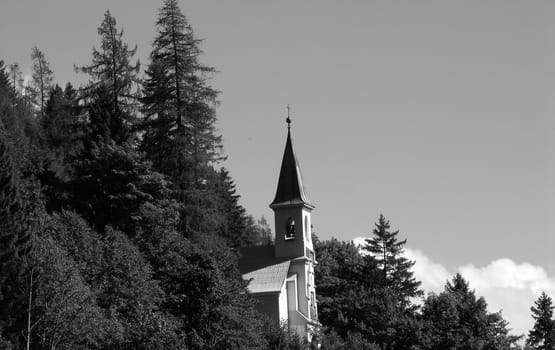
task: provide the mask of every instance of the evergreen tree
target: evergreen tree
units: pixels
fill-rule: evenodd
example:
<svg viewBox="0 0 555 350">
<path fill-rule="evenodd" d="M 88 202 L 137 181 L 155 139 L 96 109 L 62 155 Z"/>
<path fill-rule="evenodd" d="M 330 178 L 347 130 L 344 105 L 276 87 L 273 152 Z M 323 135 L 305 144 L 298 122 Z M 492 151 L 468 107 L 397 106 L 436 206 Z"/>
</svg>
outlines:
<svg viewBox="0 0 555 350">
<path fill-rule="evenodd" d="M 315 282 L 318 289 L 318 317 L 320 322 L 330 330 L 342 337 L 346 338 L 349 332 L 364 332 L 368 322 L 363 321 L 366 315 L 362 309 L 362 301 L 368 301 L 370 297 L 359 294 L 371 291 L 364 288 L 363 277 L 361 272 L 364 262 L 356 246 L 352 243 L 341 242 L 333 238 L 328 241 L 321 242 L 314 235 L 313 242 L 318 263 L 315 268 Z"/>
<path fill-rule="evenodd" d="M 408 349 L 421 343 L 421 324 L 413 307 L 408 307 L 401 296 L 392 289 L 383 285 L 383 271 L 379 268 L 377 260 L 369 255 L 362 255 L 357 247 L 352 242 L 348 243 L 333 240 L 320 242 L 315 236 L 313 240 L 318 263 L 315 269 L 315 276 L 318 293 L 319 319 L 326 328 L 326 336 L 335 334 L 348 343 L 351 337 L 363 337 L 366 345 L 359 344 L 355 347 L 366 347 L 373 343 L 383 349 Z"/>
<path fill-rule="evenodd" d="M 222 227 L 219 217 L 224 214 L 218 211 L 217 195 L 214 191 L 214 164 L 221 159 L 221 137 L 216 135 L 215 128 L 216 117 L 215 109 L 218 92 L 208 85 L 208 78 L 215 70 L 200 63 L 199 58 L 202 53 L 200 46 L 201 41 L 195 38 L 191 27 L 182 13 L 176 0 L 165 0 L 159 12 L 156 24 L 157 32 L 150 57 L 151 61 L 146 71 L 142 100 L 144 116 L 140 126 L 143 136 L 141 147 L 158 171 L 169 175 L 174 185 L 174 197 L 182 204 L 180 230 L 189 235 L 197 233 L 217 233 Z"/>
<path fill-rule="evenodd" d="M 143 108 L 145 113 L 143 127 L 146 131 L 143 146 L 149 156 L 153 159 L 155 166 L 165 173 L 175 175 L 188 185 L 201 183 L 205 175 L 205 167 L 219 158 L 219 151 L 221 147 L 221 138 L 215 134 L 215 124 L 216 118 L 214 108 L 218 92 L 208 85 L 208 77 L 216 69 L 200 64 L 199 57 L 202 53 L 200 47 L 201 41 L 195 38 L 191 27 L 180 9 L 176 0 L 164 0 L 163 5 L 159 12 L 156 24 L 157 32 L 153 45 L 153 50 L 150 55 L 151 61 L 145 73 L 147 77 L 144 84 Z M 177 151 L 172 146 L 182 146 Z"/>
<path fill-rule="evenodd" d="M 234 183 L 228 171 L 224 167 L 215 173 L 216 177 L 214 182 L 215 186 L 214 191 L 217 196 L 217 200 L 218 212 L 223 213 L 220 217 L 221 222 L 217 233 L 224 238 L 230 247 L 236 248 L 243 246 L 252 245 L 254 237 L 249 237 L 247 227 L 248 222 L 245 208 L 238 203 L 240 197 L 237 193 Z"/>
<path fill-rule="evenodd" d="M 135 235 L 135 225 L 140 218 L 139 213 L 141 206 L 147 202 L 154 202 L 166 196 L 166 190 L 167 183 L 164 177 L 151 169 L 150 163 L 143 160 L 140 154 L 127 144 L 120 145 L 101 143 L 94 143 L 85 158 L 75 163 L 75 178 L 69 182 L 71 190 L 71 206 L 91 223 L 94 228 L 100 232 L 104 231 L 107 224 L 125 232 L 131 237 Z"/>
<path fill-rule="evenodd" d="M 170 314 L 179 324 L 179 330 L 188 349 L 250 349 L 265 348 L 260 317 L 254 310 L 253 302 L 246 291 L 246 283 L 242 279 L 237 267 L 237 258 L 217 235 L 198 236 L 198 241 L 193 242 L 178 232 L 179 218 L 179 207 L 170 201 L 163 205 L 154 206 L 150 203 L 144 204 L 141 226 L 142 233 L 136 237 L 136 241 L 153 267 L 153 274 L 166 294 L 161 310 Z"/>
<path fill-rule="evenodd" d="M 520 337 L 509 335 L 508 322 L 503 319 L 500 312 L 490 314 L 487 310 L 487 303 L 483 297 L 477 298 L 474 291 L 470 289 L 468 283 L 461 275 L 457 274 L 453 277 L 452 281 L 448 281 L 443 292 L 438 295 L 432 294 L 425 300 L 422 310 L 422 317 L 424 321 L 424 349 L 436 350 L 451 349 L 490 349 L 495 350 L 516 349 Z"/>
<path fill-rule="evenodd" d="M 418 289 L 421 283 L 415 279 L 411 270 L 415 262 L 407 260 L 403 255 L 404 250 L 403 247 L 406 243 L 406 239 L 399 241 L 397 237 L 399 231 L 391 232 L 389 221 L 381 214 L 373 232 L 373 237 L 365 239 L 366 245 L 362 248 L 369 253 L 372 258 L 376 260 L 378 268 L 382 274 L 382 284 L 386 287 L 391 288 L 401 299 L 407 305 L 411 304 L 410 298 L 418 297 L 423 295 L 422 291 Z"/>
<path fill-rule="evenodd" d="M 59 210 L 69 201 L 69 191 L 67 183 L 71 178 L 77 157 L 82 154 L 86 125 L 80 113 L 82 108 L 78 104 L 77 92 L 69 82 L 63 90 L 58 84 L 52 88 L 46 107 L 44 117 L 40 120 L 42 136 L 44 166 L 37 175 L 42 185 L 46 201 L 46 207 L 48 211 Z"/>
<path fill-rule="evenodd" d="M 533 328 L 529 333 L 527 343 L 529 345 L 534 349 L 543 350 L 551 350 L 555 349 L 555 323 L 553 320 L 553 310 L 554 308 L 552 300 L 544 291 L 542 293 L 531 308 L 532 316 L 535 321 Z"/>
<path fill-rule="evenodd" d="M 53 72 L 50 67 L 49 63 L 46 59 L 44 53 L 35 46 L 32 50 L 31 57 L 33 63 L 32 70 L 32 89 L 40 115 L 41 119 L 44 118 L 47 99 L 52 88 L 53 76 Z"/>
<path fill-rule="evenodd" d="M 135 117 L 137 98 L 137 91 L 133 88 L 138 81 L 139 62 L 132 64 L 132 57 L 136 54 L 137 47 L 131 49 L 122 41 L 123 30 L 118 30 L 115 19 L 107 10 L 104 15 L 104 19 L 98 30 L 101 40 L 100 50 L 93 48 L 93 57 L 91 65 L 77 68 L 77 71 L 88 74 L 91 79 L 88 85 L 82 90 L 82 94 L 88 108 L 92 137 L 105 142 L 112 140 L 118 143 L 128 141 L 132 133 L 132 128 L 135 123 Z"/>
<path fill-rule="evenodd" d="M 46 106 L 44 116 L 41 120 L 41 129 L 47 146 L 52 152 L 54 157 L 59 158 L 61 162 L 66 163 L 70 160 L 69 158 L 76 156 L 82 149 L 84 123 L 79 117 L 80 116 L 81 108 L 78 104 L 77 92 L 69 82 L 63 90 L 57 83 L 51 90 Z"/>
</svg>

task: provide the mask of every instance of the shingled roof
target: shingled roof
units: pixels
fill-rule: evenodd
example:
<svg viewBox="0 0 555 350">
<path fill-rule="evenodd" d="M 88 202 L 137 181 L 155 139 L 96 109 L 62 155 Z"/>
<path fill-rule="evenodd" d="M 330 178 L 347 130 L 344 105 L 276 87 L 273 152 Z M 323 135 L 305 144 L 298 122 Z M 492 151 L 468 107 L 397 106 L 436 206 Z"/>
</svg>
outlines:
<svg viewBox="0 0 555 350">
<path fill-rule="evenodd" d="M 239 261 L 239 268 L 244 280 L 250 280 L 248 287 L 250 293 L 254 294 L 259 293 L 269 293 L 280 292 L 289 270 L 290 262 L 287 258 L 274 258 L 274 246 L 254 246 L 240 249 L 241 258 Z"/>
<path fill-rule="evenodd" d="M 288 205 L 303 204 L 312 208 L 314 207 L 310 202 L 303 184 L 300 168 L 293 148 L 290 129 L 288 129 L 287 139 L 283 156 L 276 194 L 274 199 L 270 206 L 271 208 L 283 205 Z"/>
</svg>

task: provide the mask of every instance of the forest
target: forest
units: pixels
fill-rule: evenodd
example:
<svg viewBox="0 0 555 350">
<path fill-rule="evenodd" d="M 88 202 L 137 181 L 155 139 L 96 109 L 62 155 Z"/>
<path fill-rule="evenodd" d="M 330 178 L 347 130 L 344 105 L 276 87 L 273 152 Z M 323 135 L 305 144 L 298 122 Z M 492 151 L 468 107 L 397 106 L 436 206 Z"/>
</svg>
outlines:
<svg viewBox="0 0 555 350">
<path fill-rule="evenodd" d="M 46 54 L 37 47 L 31 48 L 32 80 L 25 84 L 19 64 L 0 61 L 0 349 L 308 349 L 500 349 L 555 349 L 555 326 L 552 298 L 543 292 L 531 307 L 530 316 L 536 322 L 527 335 L 514 335 L 500 312 L 489 312 L 486 300 L 470 288 L 463 275 L 455 274 L 441 293 L 425 293 L 411 271 L 414 263 L 403 256 L 405 242 L 384 216 L 380 214 L 364 245 L 313 236 L 318 264 L 315 271 L 320 328 L 317 340 L 307 345 L 284 325 L 277 324 L 256 311 L 256 304 L 238 270 L 239 247 L 272 244 L 272 232 L 264 218 L 254 218 L 241 206 L 231 173 L 222 166 L 225 159 L 221 137 L 215 128 L 219 91 L 209 84 L 216 68 L 203 65 L 201 44 L 176 0 L 163 0 L 156 18 L 154 38 L 146 67 L 141 67 L 135 57 L 137 47 L 126 43 L 122 29 L 108 10 L 104 13 L 98 28 L 100 46 L 93 49 L 90 64 L 74 68 L 89 79 L 85 86 L 57 85 Z"/>
</svg>

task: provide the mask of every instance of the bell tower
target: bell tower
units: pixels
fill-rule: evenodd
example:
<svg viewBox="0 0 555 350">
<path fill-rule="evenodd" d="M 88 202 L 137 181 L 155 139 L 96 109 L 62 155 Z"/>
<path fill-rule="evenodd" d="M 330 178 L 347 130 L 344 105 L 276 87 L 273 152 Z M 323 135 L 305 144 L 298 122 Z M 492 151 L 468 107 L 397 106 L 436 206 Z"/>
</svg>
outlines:
<svg viewBox="0 0 555 350">
<path fill-rule="evenodd" d="M 294 151 L 291 135 L 291 122 L 288 105 L 287 129 L 287 137 L 278 182 L 275 198 L 270 205 L 274 212 L 275 226 L 275 235 L 274 258 L 289 260 L 289 267 L 286 282 L 286 294 L 289 329 L 295 330 L 300 336 L 305 337 L 310 342 L 317 329 L 320 325 L 318 321 L 316 293 L 314 279 L 314 266 L 316 262 L 311 235 L 311 213 L 314 207 L 310 201 L 304 188 L 299 164 Z"/>
<path fill-rule="evenodd" d="M 293 258 L 304 257 L 314 260 L 314 251 L 311 236 L 311 213 L 314 207 L 309 200 L 303 185 L 300 167 L 293 148 L 291 133 L 291 120 L 289 114 L 286 120 L 288 125 L 287 138 L 275 197 L 273 201 L 270 205 L 274 212 L 275 226 L 275 256 L 282 258 Z"/>
</svg>

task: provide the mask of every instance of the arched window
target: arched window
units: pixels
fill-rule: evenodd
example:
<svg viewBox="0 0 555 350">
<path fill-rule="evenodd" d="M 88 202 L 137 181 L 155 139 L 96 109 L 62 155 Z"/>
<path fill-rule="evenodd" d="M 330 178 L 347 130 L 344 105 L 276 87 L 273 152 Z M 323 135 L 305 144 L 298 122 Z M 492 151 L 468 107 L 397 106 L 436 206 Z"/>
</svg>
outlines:
<svg viewBox="0 0 555 350">
<path fill-rule="evenodd" d="M 286 226 L 285 239 L 291 239 L 295 238 L 295 222 L 290 216 L 287 221 Z"/>
</svg>

